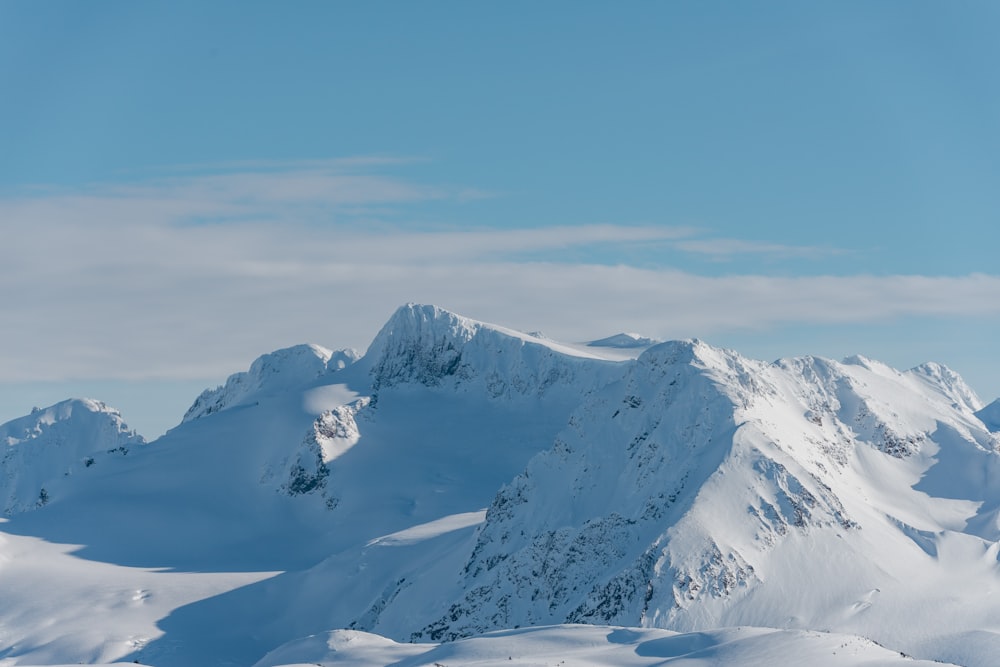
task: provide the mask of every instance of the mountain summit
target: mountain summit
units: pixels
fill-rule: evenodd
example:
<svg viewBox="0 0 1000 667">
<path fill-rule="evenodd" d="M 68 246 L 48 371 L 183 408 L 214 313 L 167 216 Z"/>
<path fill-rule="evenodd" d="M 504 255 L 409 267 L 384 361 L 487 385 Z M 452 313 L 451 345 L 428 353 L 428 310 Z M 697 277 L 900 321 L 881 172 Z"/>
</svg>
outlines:
<svg viewBox="0 0 1000 667">
<path fill-rule="evenodd" d="M 262 355 L 253 362 L 248 371 L 232 374 L 223 385 L 203 392 L 185 414 L 182 421 L 187 422 L 249 401 L 258 396 L 292 390 L 315 380 L 325 374 L 342 369 L 356 361 L 360 357 L 356 351 L 349 349 L 339 350 L 335 352 L 314 344 L 301 344 Z"/>
<path fill-rule="evenodd" d="M 45 506 L 70 483 L 69 477 L 89 469 L 111 456 L 125 456 L 132 448 L 145 445 L 144 439 L 128 428 L 119 412 L 99 401 L 88 399 L 70 399 L 43 409 L 36 408 L 28 415 L 0 425 L 0 513 L 8 515 Z"/>
<path fill-rule="evenodd" d="M 449 385 L 468 391 L 483 391 L 491 397 L 536 395 L 557 386 L 601 384 L 620 372 L 609 368 L 617 365 L 607 361 L 608 372 L 598 370 L 605 357 L 552 341 L 546 338 L 468 319 L 434 306 L 410 304 L 398 309 L 376 337 L 366 356 L 373 365 L 372 376 L 374 389 L 408 383 L 436 386 Z"/>
</svg>

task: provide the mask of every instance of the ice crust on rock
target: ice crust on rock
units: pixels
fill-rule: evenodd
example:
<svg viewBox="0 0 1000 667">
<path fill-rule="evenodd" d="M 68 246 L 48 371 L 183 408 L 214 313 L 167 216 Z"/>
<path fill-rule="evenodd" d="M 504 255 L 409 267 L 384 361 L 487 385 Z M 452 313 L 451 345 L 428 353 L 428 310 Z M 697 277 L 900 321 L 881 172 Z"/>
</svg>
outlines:
<svg viewBox="0 0 1000 667">
<path fill-rule="evenodd" d="M 334 509 L 340 501 L 328 484 L 331 464 L 359 441 L 360 431 L 355 416 L 370 404 L 370 398 L 364 397 L 345 405 L 326 410 L 316 418 L 308 432 L 295 450 L 276 464 L 267 468 L 262 481 L 266 483 L 276 483 L 279 491 L 289 496 L 316 495 L 322 498 L 327 509 Z M 279 472 L 275 476 L 275 467 Z"/>
</svg>

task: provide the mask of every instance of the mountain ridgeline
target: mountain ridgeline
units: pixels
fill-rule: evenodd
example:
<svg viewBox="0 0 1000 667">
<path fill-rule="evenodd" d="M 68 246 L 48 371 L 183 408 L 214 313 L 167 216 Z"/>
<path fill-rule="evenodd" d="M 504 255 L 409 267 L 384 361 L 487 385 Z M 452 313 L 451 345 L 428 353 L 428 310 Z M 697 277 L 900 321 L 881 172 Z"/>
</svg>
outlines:
<svg viewBox="0 0 1000 667">
<path fill-rule="evenodd" d="M 398 641 L 452 641 L 502 629 L 568 623 L 656 628 L 688 632 L 745 626 L 858 634 L 907 655 L 979 667 L 1000 648 L 1000 468 L 1000 402 L 986 406 L 955 372 L 933 362 L 902 372 L 858 355 L 839 362 L 810 356 L 763 363 L 697 340 L 658 342 L 630 333 L 582 344 L 566 344 L 465 318 L 432 306 L 406 305 L 390 318 L 364 355 L 306 344 L 268 354 L 196 400 L 177 427 L 150 444 L 129 430 L 117 413 L 96 401 L 68 401 L 0 426 L 6 445 L 0 464 L 0 507 L 21 534 L 88 546 L 96 560 L 122 565 L 204 572 L 284 572 L 277 576 L 174 609 L 149 637 L 104 653 L 160 666 L 188 664 L 250 664 L 291 641 L 340 629 L 376 633 Z M 92 648 L 78 631 L 49 639 L 50 653 L 72 663 Z M 15 622 L 0 641 L 0 657 L 31 633 Z M 55 591 L 51 605 L 72 592 Z"/>
</svg>

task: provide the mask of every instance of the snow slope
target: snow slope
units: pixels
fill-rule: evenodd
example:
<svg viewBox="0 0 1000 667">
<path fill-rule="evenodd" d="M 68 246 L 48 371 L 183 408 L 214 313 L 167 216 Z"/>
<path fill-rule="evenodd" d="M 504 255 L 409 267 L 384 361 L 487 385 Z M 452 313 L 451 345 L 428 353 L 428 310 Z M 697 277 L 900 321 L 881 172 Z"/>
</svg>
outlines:
<svg viewBox="0 0 1000 667">
<path fill-rule="evenodd" d="M 392 656 L 406 664 L 454 664 L 472 660 L 566 660 L 566 664 L 780 663 L 780 655 L 809 655 L 815 664 L 896 664 L 899 652 L 971 666 L 989 665 L 1000 652 L 1000 609 L 992 602 L 1000 590 L 1000 488 L 994 414 L 955 373 L 935 363 L 901 373 L 862 356 L 838 362 L 808 357 L 763 364 L 694 340 L 648 346 L 636 336 L 572 345 L 472 320 L 433 306 L 408 304 L 392 314 L 363 357 L 306 344 L 268 354 L 198 398 L 179 425 L 149 445 L 128 430 L 117 413 L 94 401 L 70 401 L 0 426 L 6 444 L 0 491 L 10 510 L 0 529 L 0 665 L 133 661 L 160 667 L 316 663 L 381 664 Z"/>
<path fill-rule="evenodd" d="M 273 574 L 252 572 L 220 573 L 171 572 L 158 569 L 125 567 L 117 564 L 83 559 L 73 554 L 74 547 L 7 533 L 8 523 L 0 523 L 0 665 L 97 664 L 114 661 L 141 651 L 148 644 L 164 637 L 157 623 L 178 608 L 203 598 L 218 595 L 253 583 Z"/>
</svg>

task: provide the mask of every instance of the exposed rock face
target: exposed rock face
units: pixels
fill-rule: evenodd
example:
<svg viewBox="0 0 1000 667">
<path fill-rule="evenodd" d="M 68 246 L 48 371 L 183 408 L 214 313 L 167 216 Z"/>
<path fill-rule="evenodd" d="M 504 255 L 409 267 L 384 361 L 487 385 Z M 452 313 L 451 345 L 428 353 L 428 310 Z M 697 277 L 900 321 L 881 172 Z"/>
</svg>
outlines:
<svg viewBox="0 0 1000 667">
<path fill-rule="evenodd" d="M 291 496 L 315 495 L 323 498 L 327 508 L 334 509 L 339 502 L 334 489 L 328 484 L 332 462 L 356 444 L 361 436 L 355 416 L 370 404 L 370 399 L 365 397 L 324 412 L 316 419 L 298 447 L 290 454 L 280 460 L 276 466 L 268 466 L 262 478 L 263 483 L 276 483 L 279 491 Z"/>
</svg>

